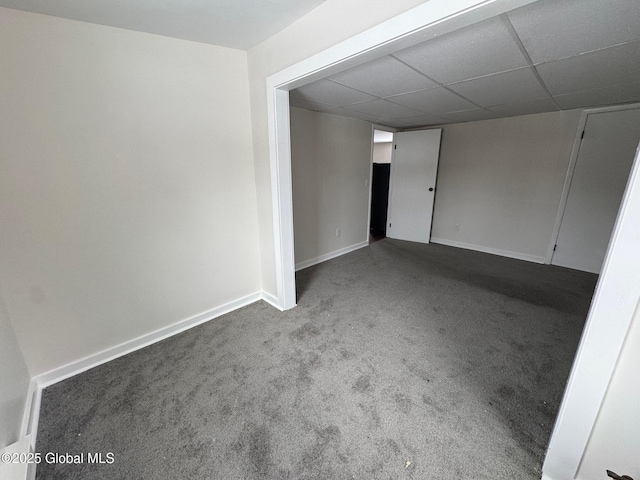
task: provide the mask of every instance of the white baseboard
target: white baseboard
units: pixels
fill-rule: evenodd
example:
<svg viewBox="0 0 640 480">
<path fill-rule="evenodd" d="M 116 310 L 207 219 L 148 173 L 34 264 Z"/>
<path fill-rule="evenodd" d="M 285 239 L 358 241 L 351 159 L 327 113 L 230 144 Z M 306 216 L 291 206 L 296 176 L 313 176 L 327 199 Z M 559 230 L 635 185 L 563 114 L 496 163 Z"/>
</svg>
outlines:
<svg viewBox="0 0 640 480">
<path fill-rule="evenodd" d="M 261 296 L 262 294 L 262 300 L 281 311 L 285 311 L 284 310 L 279 304 L 278 298 L 275 296 L 265 291 L 262 291 Z"/>
<path fill-rule="evenodd" d="M 44 388 L 63 380 L 147 346 L 160 341 L 262 299 L 277 307 L 277 298 L 266 292 L 260 291 L 238 299 L 155 331 L 125 342 L 36 376 L 31 381 L 27 396 L 21 429 L 21 439 L 27 439 L 33 452 L 35 450 L 42 394 Z M 26 478 L 31 479 L 35 478 L 35 468 L 30 468 Z"/>
<path fill-rule="evenodd" d="M 329 253 L 307 260 L 295 264 L 295 270 L 298 271 L 309 267 L 329 260 L 356 250 L 365 247 L 369 245 L 369 241 L 367 240 Z"/>
<path fill-rule="evenodd" d="M 27 436 L 30 432 L 30 427 L 34 410 L 34 400 L 37 394 L 38 386 L 36 380 L 32 378 L 30 382 L 26 397 L 21 426 L 20 433 L 20 438 Z"/>
<path fill-rule="evenodd" d="M 35 379 L 41 389 L 97 366 L 162 340 L 237 309 L 255 302 L 263 298 L 262 292 L 257 292 L 175 323 L 139 337 L 109 348 L 36 376 Z"/>
<path fill-rule="evenodd" d="M 449 246 L 477 251 L 516 259 L 523 260 L 535 263 L 544 264 L 546 259 L 545 257 L 504 250 L 495 248 L 472 244 L 446 239 L 434 237 L 431 237 L 430 242 Z"/>
<path fill-rule="evenodd" d="M 35 471 L 34 464 L 23 462 L 18 462 L 14 463 L 8 462 L 0 462 L 0 478 L 4 480 L 29 480 L 31 478 L 30 471 L 35 475 Z M 21 455 L 27 455 L 33 452 L 31 449 L 31 441 L 29 437 L 25 436 L 18 441 L 0 450 L 0 454 Z"/>
<path fill-rule="evenodd" d="M 542 476 L 541 480 L 554 480 L 553 478 L 543 473 Z"/>
</svg>

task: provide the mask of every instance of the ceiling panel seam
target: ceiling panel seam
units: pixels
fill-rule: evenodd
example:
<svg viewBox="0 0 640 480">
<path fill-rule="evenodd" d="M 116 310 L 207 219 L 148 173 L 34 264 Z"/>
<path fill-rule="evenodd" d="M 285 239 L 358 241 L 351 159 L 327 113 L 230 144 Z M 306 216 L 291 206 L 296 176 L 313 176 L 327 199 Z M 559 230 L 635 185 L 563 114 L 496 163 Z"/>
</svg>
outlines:
<svg viewBox="0 0 640 480">
<path fill-rule="evenodd" d="M 528 64 L 532 67 L 532 71 L 539 84 L 559 110 L 562 110 L 556 101 L 541 77 L 530 56 L 513 25 L 512 24 L 507 14 L 501 15 L 501 19 L 507 28 L 512 38 L 520 50 Z"/>
</svg>

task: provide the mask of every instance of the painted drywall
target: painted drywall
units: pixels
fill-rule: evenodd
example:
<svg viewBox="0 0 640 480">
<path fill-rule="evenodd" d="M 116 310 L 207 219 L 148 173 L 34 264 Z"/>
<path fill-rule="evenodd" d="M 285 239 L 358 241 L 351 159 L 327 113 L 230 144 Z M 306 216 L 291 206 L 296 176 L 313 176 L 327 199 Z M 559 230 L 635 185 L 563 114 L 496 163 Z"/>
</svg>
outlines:
<svg viewBox="0 0 640 480">
<path fill-rule="evenodd" d="M 295 263 L 299 264 L 368 241 L 369 192 L 369 182 L 371 171 L 372 123 L 323 113 L 313 112 L 291 107 L 291 148 L 295 249 Z M 336 229 L 340 229 L 340 235 L 336 236 Z"/>
<path fill-rule="evenodd" d="M 0 450 L 5 447 L 19 440 L 22 420 L 25 409 L 31 377 L 27 367 L 1 297 L 0 298 Z"/>
<path fill-rule="evenodd" d="M 259 45 L 249 50 L 248 56 L 253 134 L 253 146 L 257 192 L 263 291 L 273 295 L 277 293 L 275 266 L 275 258 L 268 134 L 266 88 L 267 77 L 289 66 L 414 7 L 425 2 L 425 0 L 400 0 L 392 2 L 381 0 L 327 0 L 311 12 Z"/>
<path fill-rule="evenodd" d="M 578 110 L 481 121 L 445 126 L 443 130 L 431 239 L 536 261 L 543 263 L 549 245 L 580 114 Z"/>
<path fill-rule="evenodd" d="M 201 313 L 260 290 L 260 267 L 246 52 L 7 9 L 0 9 L 0 225 L 0 290 L 31 374 L 37 375 Z"/>
<path fill-rule="evenodd" d="M 391 163 L 393 144 L 389 142 L 383 143 L 373 143 L 373 163 L 384 164 L 389 164 Z"/>
<path fill-rule="evenodd" d="M 637 429 L 640 424 L 640 384 L 637 380 L 640 357 L 640 303 L 638 305 L 612 378 L 576 477 L 580 480 L 598 480 L 606 477 L 605 470 L 609 469 L 620 475 L 628 475 L 634 478 L 640 478 L 640 464 L 637 459 L 640 451 L 640 436 Z"/>
</svg>

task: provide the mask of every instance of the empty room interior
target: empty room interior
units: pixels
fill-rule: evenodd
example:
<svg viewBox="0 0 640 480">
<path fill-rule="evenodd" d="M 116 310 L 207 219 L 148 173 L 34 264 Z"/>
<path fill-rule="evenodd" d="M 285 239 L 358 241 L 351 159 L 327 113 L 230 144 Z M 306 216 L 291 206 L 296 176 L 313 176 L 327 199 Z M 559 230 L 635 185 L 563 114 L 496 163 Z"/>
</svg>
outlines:
<svg viewBox="0 0 640 480">
<path fill-rule="evenodd" d="M 640 477 L 640 385 L 636 380 L 640 349 L 640 10 L 636 0 L 401 0 L 396 2 L 345 0 L 85 2 L 78 0 L 0 0 L 0 479 L 310 479 L 359 478 L 597 480 Z"/>
</svg>

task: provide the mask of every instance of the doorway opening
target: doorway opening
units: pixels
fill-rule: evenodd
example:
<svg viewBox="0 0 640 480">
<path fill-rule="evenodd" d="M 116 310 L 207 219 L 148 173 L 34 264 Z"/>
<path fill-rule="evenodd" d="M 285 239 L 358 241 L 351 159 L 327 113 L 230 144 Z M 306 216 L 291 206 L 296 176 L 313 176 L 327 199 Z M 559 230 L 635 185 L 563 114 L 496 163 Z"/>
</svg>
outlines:
<svg viewBox="0 0 640 480">
<path fill-rule="evenodd" d="M 638 300 L 637 277 L 632 274 L 637 261 L 636 246 L 632 241 L 636 227 L 629 220 L 640 206 L 632 194 L 640 189 L 637 164 L 623 201 L 584 333 L 553 435 L 543 471 L 546 477 L 573 477 L 584 452 L 634 311 Z M 288 91 L 330 74 L 361 63 L 390 51 L 392 39 L 407 45 L 413 42 L 412 34 L 429 29 L 432 33 L 436 29 L 453 30 L 456 22 L 464 23 L 472 17 L 483 17 L 485 13 L 499 14 L 499 9 L 505 9 L 506 3 L 499 0 L 494 2 L 470 2 L 469 9 L 449 7 L 450 3 L 430 2 L 402 16 L 408 26 L 399 27 L 403 22 L 388 22 L 341 43 L 269 77 L 267 84 L 268 92 L 269 126 L 275 255 L 275 270 L 277 285 L 277 306 L 282 309 L 295 307 L 295 288 L 292 217 Z M 589 376 L 588 382 L 584 371 L 592 370 L 594 359 L 598 362 L 598 374 Z M 612 310 L 616 312 L 614 326 L 610 322 Z"/>
<path fill-rule="evenodd" d="M 372 153 L 371 205 L 370 214 L 370 243 L 386 238 L 387 212 L 388 208 L 390 177 L 393 146 L 394 132 L 377 129 L 374 129 Z"/>
</svg>

